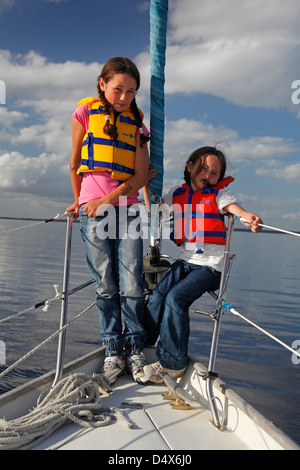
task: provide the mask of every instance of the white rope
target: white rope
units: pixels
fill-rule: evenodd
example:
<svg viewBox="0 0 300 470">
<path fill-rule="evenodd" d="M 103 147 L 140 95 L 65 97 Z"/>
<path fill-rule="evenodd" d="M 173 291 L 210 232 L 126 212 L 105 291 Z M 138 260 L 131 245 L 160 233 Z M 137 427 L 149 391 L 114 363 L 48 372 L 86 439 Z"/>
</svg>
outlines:
<svg viewBox="0 0 300 470">
<path fill-rule="evenodd" d="M 300 353 L 289 346 L 285 343 L 268 332 L 241 314 L 229 305 L 228 305 L 224 302 L 221 304 L 234 315 L 238 316 L 245 321 L 250 324 L 254 327 L 259 330 L 272 339 L 290 351 L 297 356 L 300 357 Z"/>
<path fill-rule="evenodd" d="M 14 449 L 25 450 L 35 447 L 42 442 L 64 424 L 71 422 L 75 423 L 85 428 L 93 428 L 107 426 L 115 419 L 122 421 L 129 428 L 133 428 L 132 424 L 122 413 L 120 409 L 114 408 L 103 408 L 102 405 L 101 393 L 107 395 L 110 390 L 106 378 L 100 374 L 95 374 L 90 378 L 83 374 L 75 374 L 62 379 L 34 409 L 25 416 L 9 421 L 4 419 L 0 420 L 0 450 L 12 450 Z"/>
<path fill-rule="evenodd" d="M 12 229 L 1 231 L 0 230 L 0 235 L 2 234 L 9 233 L 22 230 L 26 228 L 28 228 L 40 225 L 46 223 L 59 220 L 65 217 L 66 217 L 67 213 L 66 211 L 63 215 L 57 214 L 55 217 L 31 224 L 30 224 Z M 8 220 L 10 220 L 9 218 Z"/>
<path fill-rule="evenodd" d="M 263 224 L 258 224 L 258 226 L 281 232 L 287 234 L 295 236 L 300 237 L 300 234 L 298 233 L 289 231 L 271 226 L 270 226 Z M 247 223 L 251 225 L 253 224 L 253 222 L 243 218 L 242 217 L 234 216 L 234 218 L 241 221 L 242 222 Z"/>
</svg>

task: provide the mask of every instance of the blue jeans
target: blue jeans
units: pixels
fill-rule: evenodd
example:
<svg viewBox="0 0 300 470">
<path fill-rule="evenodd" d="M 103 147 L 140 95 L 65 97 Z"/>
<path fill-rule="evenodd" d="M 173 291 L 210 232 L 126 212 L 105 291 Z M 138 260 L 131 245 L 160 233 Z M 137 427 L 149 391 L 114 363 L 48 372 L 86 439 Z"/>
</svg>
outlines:
<svg viewBox="0 0 300 470">
<path fill-rule="evenodd" d="M 190 328 L 189 308 L 195 300 L 202 296 L 206 292 L 211 290 L 215 291 L 219 288 L 221 273 L 205 266 L 201 266 L 186 262 L 182 260 L 178 260 L 173 264 L 168 272 L 161 282 L 149 296 L 146 309 L 145 324 L 148 334 L 147 342 L 153 345 L 160 334 L 156 352 L 156 357 L 163 367 L 175 370 L 179 370 L 187 366 L 188 362 L 188 347 Z"/>
<path fill-rule="evenodd" d="M 141 236 L 137 237 L 137 232 L 136 228 L 139 222 L 139 213 L 129 217 L 127 207 L 118 207 L 110 206 L 108 211 L 96 218 L 88 218 L 87 213 L 80 209 L 81 225 L 81 234 L 85 243 L 87 263 L 90 270 L 97 283 L 97 292 L 96 301 L 99 313 L 101 338 L 106 346 L 106 355 L 120 355 L 137 353 L 143 351 L 146 333 L 143 326 L 144 310 L 143 259 L 143 245 Z"/>
</svg>

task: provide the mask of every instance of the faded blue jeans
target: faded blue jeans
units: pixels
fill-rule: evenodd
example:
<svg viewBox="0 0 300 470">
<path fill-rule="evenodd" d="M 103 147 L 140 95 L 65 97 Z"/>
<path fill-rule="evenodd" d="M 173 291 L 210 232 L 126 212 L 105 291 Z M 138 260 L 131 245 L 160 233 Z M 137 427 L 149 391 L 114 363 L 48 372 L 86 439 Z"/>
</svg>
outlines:
<svg viewBox="0 0 300 470">
<path fill-rule="evenodd" d="M 88 218 L 82 207 L 80 208 L 81 234 L 85 243 L 87 264 L 97 283 L 97 292 L 96 301 L 99 313 L 101 338 L 106 346 L 106 355 L 129 355 L 143 351 L 146 333 L 143 326 L 144 310 L 143 259 L 143 247 L 142 238 L 138 235 L 139 213 L 129 216 L 127 206 L 117 207 L 110 205 L 107 212 L 97 218 Z"/>
<path fill-rule="evenodd" d="M 171 267 L 167 274 L 156 288 L 149 296 L 146 309 L 145 322 L 145 326 L 148 334 L 147 343 L 154 344 L 160 334 L 156 352 L 156 358 L 161 364 L 164 367 L 175 370 L 180 370 L 187 366 L 188 362 L 188 347 L 190 328 L 189 308 L 195 300 L 202 296 L 206 292 L 211 290 L 215 291 L 219 288 L 221 273 L 208 267 L 189 263 L 182 260 L 178 260 Z"/>
</svg>

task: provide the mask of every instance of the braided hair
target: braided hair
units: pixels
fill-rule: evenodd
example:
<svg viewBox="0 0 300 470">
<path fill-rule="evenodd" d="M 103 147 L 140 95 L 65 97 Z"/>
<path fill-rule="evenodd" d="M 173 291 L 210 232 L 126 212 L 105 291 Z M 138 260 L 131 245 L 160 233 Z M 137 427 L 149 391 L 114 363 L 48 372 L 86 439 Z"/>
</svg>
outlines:
<svg viewBox="0 0 300 470">
<path fill-rule="evenodd" d="M 110 123 L 110 117 L 111 107 L 105 96 L 104 92 L 100 88 L 99 80 L 101 77 L 106 84 L 117 74 L 126 74 L 133 78 L 136 82 L 138 91 L 140 84 L 140 74 L 135 64 L 130 59 L 122 57 L 116 57 L 109 60 L 104 66 L 98 80 L 97 89 L 99 98 L 103 104 L 103 112 L 105 113 L 106 121 L 103 130 L 105 134 L 109 136 L 112 140 L 116 140 L 118 137 L 118 131 L 116 126 Z M 130 104 L 130 108 L 133 114 L 140 132 L 140 142 L 141 148 L 147 142 L 149 141 L 149 137 L 144 134 L 142 117 L 136 103 L 135 97 Z"/>
</svg>

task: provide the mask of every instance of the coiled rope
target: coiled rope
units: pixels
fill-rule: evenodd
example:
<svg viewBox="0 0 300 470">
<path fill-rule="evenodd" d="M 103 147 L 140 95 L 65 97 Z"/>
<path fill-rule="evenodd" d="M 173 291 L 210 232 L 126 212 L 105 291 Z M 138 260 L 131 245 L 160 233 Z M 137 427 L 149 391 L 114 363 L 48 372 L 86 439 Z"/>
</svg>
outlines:
<svg viewBox="0 0 300 470">
<path fill-rule="evenodd" d="M 9 421 L 0 418 L 0 450 L 27 450 L 36 446 L 45 440 L 63 425 L 71 422 L 75 423 L 84 428 L 95 428 L 109 425 L 115 419 L 124 423 L 129 428 L 133 427 L 132 423 L 125 417 L 120 409 L 116 408 L 102 408 L 102 395 L 107 395 L 110 390 L 107 381 L 104 376 L 100 374 L 96 374 L 91 377 L 81 374 L 75 374 L 62 379 L 34 409 L 25 416 Z"/>
</svg>

